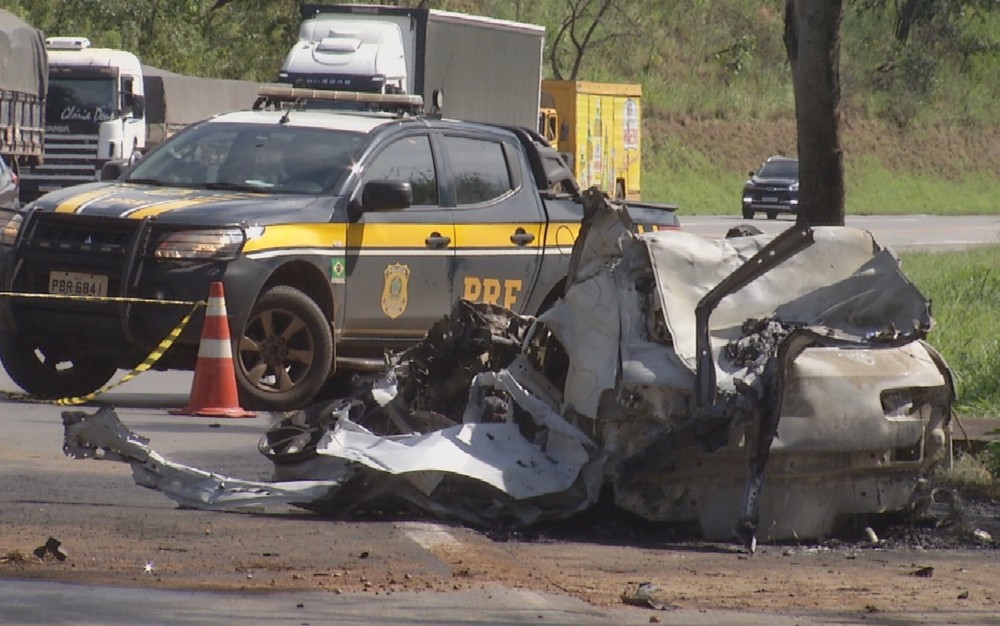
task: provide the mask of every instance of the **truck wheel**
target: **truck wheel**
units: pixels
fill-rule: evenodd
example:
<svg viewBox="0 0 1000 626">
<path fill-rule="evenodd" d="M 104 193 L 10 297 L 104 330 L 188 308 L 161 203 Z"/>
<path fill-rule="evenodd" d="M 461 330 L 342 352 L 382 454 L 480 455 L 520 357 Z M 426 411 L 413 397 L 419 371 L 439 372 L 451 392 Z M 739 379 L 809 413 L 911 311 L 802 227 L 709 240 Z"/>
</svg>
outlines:
<svg viewBox="0 0 1000 626">
<path fill-rule="evenodd" d="M 99 389 L 112 378 L 118 368 L 97 357 L 58 361 L 45 355 L 43 350 L 20 339 L 16 333 L 0 332 L 0 359 L 12 380 L 29 394 L 49 399 L 84 396 Z"/>
<path fill-rule="evenodd" d="M 742 214 L 743 218 L 749 220 L 753 220 L 755 212 L 750 208 L 743 207 Z"/>
<path fill-rule="evenodd" d="M 329 376 L 333 359 L 333 339 L 330 325 L 319 306 L 301 291 L 287 286 L 277 286 L 268 290 L 257 300 L 236 345 L 236 378 L 242 403 L 248 408 L 261 410 L 282 411 L 302 408 L 313 400 Z"/>
<path fill-rule="evenodd" d="M 778 212 L 774 211 L 767 211 L 767 219 L 769 220 L 773 220 L 777 219 L 778 215 Z"/>
</svg>

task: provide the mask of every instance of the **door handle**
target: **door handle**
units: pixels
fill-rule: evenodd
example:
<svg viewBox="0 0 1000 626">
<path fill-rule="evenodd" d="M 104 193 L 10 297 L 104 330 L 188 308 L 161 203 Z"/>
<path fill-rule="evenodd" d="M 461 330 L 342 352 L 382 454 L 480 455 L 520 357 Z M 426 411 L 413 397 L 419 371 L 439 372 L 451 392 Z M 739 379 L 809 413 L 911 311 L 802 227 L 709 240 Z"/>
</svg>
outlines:
<svg viewBox="0 0 1000 626">
<path fill-rule="evenodd" d="M 424 240 L 427 248 L 438 249 L 443 248 L 449 245 L 451 240 L 450 237 L 444 236 L 437 232 L 434 232 Z"/>
<path fill-rule="evenodd" d="M 510 240 L 513 244 L 520 246 L 526 245 L 534 241 L 535 237 L 533 233 L 526 232 L 524 229 L 520 227 L 516 229 L 515 233 L 511 235 Z"/>
</svg>

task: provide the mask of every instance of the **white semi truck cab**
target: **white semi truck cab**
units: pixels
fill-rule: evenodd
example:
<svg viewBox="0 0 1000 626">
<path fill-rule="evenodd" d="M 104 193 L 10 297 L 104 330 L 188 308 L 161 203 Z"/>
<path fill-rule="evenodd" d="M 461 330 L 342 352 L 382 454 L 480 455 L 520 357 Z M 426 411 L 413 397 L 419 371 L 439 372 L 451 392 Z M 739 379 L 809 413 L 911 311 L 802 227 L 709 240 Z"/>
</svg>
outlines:
<svg viewBox="0 0 1000 626">
<path fill-rule="evenodd" d="M 308 88 L 396 94 L 408 93 L 406 59 L 402 32 L 398 23 L 390 21 L 366 20 L 347 20 L 340 18 L 316 18 L 304 21 L 300 28 L 299 40 L 288 53 L 279 74 L 279 81 Z"/>
<path fill-rule="evenodd" d="M 144 118 L 145 104 L 141 63 L 134 54 L 121 50 L 91 47 L 90 41 L 83 37 L 48 37 L 46 42 L 49 70 L 49 84 L 45 115 L 44 163 L 23 172 L 22 191 L 24 199 L 29 201 L 45 193 L 72 185 L 95 181 L 105 161 L 113 159 L 129 159 L 135 151 L 145 148 L 147 127 Z"/>
</svg>

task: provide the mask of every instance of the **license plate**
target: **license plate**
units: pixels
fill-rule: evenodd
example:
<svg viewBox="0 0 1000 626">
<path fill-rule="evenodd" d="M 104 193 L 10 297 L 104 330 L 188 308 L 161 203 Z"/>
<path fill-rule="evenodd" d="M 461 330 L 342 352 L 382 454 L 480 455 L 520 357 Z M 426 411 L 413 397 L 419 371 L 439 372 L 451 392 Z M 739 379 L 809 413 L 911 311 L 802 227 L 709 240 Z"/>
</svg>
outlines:
<svg viewBox="0 0 1000 626">
<path fill-rule="evenodd" d="M 778 198 L 776 197 L 770 196 L 772 197 L 763 197 L 762 201 L 766 203 L 772 203 L 777 202 Z"/>
<path fill-rule="evenodd" d="M 102 297 L 107 295 L 108 277 L 103 275 L 84 273 L 57 271 L 51 271 L 49 281 L 49 294 L 81 296 L 95 296 Z"/>
</svg>

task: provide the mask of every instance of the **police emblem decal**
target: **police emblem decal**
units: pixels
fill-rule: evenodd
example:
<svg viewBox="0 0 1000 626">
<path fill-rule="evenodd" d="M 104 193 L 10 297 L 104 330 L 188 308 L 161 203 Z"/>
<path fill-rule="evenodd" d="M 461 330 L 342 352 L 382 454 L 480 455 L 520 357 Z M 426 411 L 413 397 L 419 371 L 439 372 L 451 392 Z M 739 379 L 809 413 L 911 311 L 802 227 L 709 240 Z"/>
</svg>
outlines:
<svg viewBox="0 0 1000 626">
<path fill-rule="evenodd" d="M 392 264 L 387 266 L 384 273 L 385 281 L 381 301 L 382 311 L 390 318 L 395 319 L 404 313 L 407 305 L 408 291 L 408 281 L 410 274 L 410 269 L 407 265 L 399 264 Z"/>
</svg>

